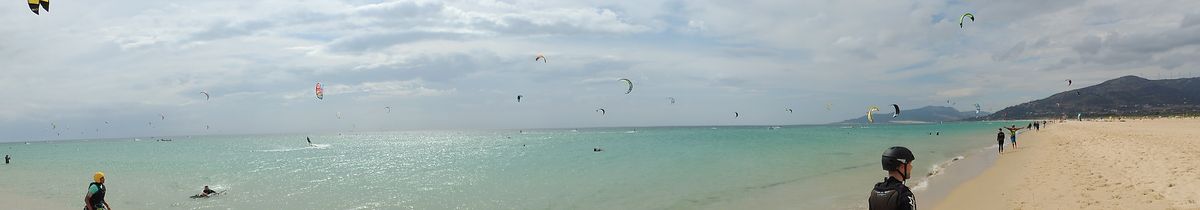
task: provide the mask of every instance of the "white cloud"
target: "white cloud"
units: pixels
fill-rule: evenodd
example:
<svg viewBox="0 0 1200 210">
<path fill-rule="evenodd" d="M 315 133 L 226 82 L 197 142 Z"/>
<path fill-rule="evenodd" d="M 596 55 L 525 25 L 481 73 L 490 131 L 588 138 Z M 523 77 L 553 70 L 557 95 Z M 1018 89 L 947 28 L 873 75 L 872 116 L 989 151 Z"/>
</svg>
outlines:
<svg viewBox="0 0 1200 210">
<path fill-rule="evenodd" d="M 345 97 L 358 97 L 366 99 L 386 97 L 412 97 L 441 96 L 455 93 L 456 89 L 441 89 L 429 88 L 423 80 L 406 80 L 404 81 L 395 81 L 363 82 L 353 85 L 322 83 L 324 97 L 330 98 Z M 290 100 L 315 97 L 315 90 L 296 91 L 283 95 L 282 98 L 286 100 Z"/>
<path fill-rule="evenodd" d="M 691 32 L 703 32 L 707 30 L 708 28 L 705 22 L 704 21 L 694 20 L 689 20 L 687 24 L 688 31 Z"/>
</svg>

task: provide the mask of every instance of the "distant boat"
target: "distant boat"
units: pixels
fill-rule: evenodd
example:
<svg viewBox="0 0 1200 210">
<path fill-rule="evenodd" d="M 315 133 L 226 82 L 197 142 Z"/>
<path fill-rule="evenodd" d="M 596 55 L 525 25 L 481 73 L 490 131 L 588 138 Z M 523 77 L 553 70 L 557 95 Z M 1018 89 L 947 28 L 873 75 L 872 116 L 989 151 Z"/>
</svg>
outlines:
<svg viewBox="0 0 1200 210">
<path fill-rule="evenodd" d="M 159 139 L 156 141 L 165 142 L 169 142 L 173 140 L 171 139 Z"/>
</svg>

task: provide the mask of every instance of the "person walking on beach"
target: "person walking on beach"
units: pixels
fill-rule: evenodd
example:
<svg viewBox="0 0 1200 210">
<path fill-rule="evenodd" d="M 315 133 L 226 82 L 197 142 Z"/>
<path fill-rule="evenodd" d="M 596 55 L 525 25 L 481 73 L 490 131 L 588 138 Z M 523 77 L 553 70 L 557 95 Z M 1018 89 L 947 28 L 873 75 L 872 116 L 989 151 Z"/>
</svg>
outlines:
<svg viewBox="0 0 1200 210">
<path fill-rule="evenodd" d="M 106 190 L 104 185 L 105 179 L 104 173 L 100 172 L 96 172 L 93 177 L 94 183 L 93 181 L 89 186 L 88 192 L 84 199 L 86 205 L 84 210 L 111 210 L 110 206 L 106 202 L 104 198 L 106 193 Z"/>
<path fill-rule="evenodd" d="M 1015 149 L 1017 148 L 1017 131 L 1022 129 L 1024 128 L 1017 127 L 1014 125 L 1011 126 L 1007 128 L 1009 131 L 1010 136 L 1010 140 L 1012 144 L 1012 148 Z"/>
<path fill-rule="evenodd" d="M 1040 125 L 1039 121 L 1035 121 L 1033 124 L 1033 126 L 1036 131 L 1040 131 Z"/>
<path fill-rule="evenodd" d="M 875 185 L 868 199 L 870 210 L 909 210 L 916 209 L 914 196 L 912 192 L 904 183 L 910 176 L 913 167 L 912 162 L 915 158 L 913 154 L 908 148 L 897 146 L 885 150 L 882 156 L 882 168 L 888 171 L 888 177 Z"/>
<path fill-rule="evenodd" d="M 1003 141 L 1005 137 L 1005 135 L 1002 128 L 999 128 L 998 130 L 997 137 L 996 141 L 997 140 L 999 151 L 999 153 L 1003 153 L 1004 146 Z"/>
</svg>

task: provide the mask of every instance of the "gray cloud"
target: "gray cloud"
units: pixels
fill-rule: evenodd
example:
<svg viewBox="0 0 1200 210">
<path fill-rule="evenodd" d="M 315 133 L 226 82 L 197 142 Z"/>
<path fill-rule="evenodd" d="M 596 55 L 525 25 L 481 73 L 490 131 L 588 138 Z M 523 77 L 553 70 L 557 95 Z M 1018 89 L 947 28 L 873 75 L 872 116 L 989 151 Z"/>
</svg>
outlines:
<svg viewBox="0 0 1200 210">
<path fill-rule="evenodd" d="M 1109 65 L 1120 64 L 1130 64 L 1153 65 L 1160 60 L 1155 57 L 1175 50 L 1188 48 L 1193 46 L 1200 45 L 1200 36 L 1195 36 L 1200 33 L 1200 25 L 1178 29 L 1172 28 L 1159 31 L 1143 32 L 1127 35 L 1114 32 L 1109 33 L 1103 37 L 1095 35 L 1086 37 L 1073 47 L 1079 54 L 1083 61 L 1100 63 Z M 1183 64 L 1175 64 L 1163 66 L 1167 67 L 1176 67 Z"/>
<path fill-rule="evenodd" d="M 325 47 L 332 52 L 357 52 L 370 51 L 384 49 L 403 44 L 429 40 L 461 40 L 473 35 L 450 32 L 434 32 L 412 31 L 396 31 L 392 32 L 362 33 L 341 38 L 335 39 Z"/>
<path fill-rule="evenodd" d="M 1081 54 L 1088 55 L 1093 55 L 1098 53 L 1105 43 L 1100 36 L 1096 36 L 1087 36 L 1082 39 L 1078 44 L 1073 47 L 1073 49 Z"/>
<path fill-rule="evenodd" d="M 993 55 L 993 60 L 1000 61 L 1009 61 L 1018 57 L 1025 51 L 1026 47 L 1026 43 L 1024 40 L 1013 45 L 1013 47 L 1005 51 L 995 55 Z"/>
<path fill-rule="evenodd" d="M 1173 29 L 1157 32 L 1133 34 L 1124 36 L 1117 34 L 1105 42 L 1106 46 L 1110 46 L 1115 51 L 1143 53 L 1158 53 L 1189 46 L 1200 44 L 1200 36 L 1196 36 L 1200 33 L 1200 27 L 1187 27 L 1189 28 Z"/>
<path fill-rule="evenodd" d="M 190 40 L 205 41 L 247 35 L 259 30 L 262 29 L 274 26 L 276 23 L 264 20 L 254 20 L 252 21 L 236 22 L 218 23 L 202 31 L 191 34 Z"/>
</svg>

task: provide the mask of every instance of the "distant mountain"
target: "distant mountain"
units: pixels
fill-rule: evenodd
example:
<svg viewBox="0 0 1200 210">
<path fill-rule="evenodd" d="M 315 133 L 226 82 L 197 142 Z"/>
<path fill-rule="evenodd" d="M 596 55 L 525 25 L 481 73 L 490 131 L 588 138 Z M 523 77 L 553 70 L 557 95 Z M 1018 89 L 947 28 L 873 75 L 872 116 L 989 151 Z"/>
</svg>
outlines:
<svg viewBox="0 0 1200 210">
<path fill-rule="evenodd" d="M 1193 114 L 1200 112 L 1200 78 L 1190 78 L 1159 80 L 1151 80 L 1134 76 L 1124 76 L 1091 86 L 1055 94 L 1043 99 L 1025 103 L 1003 109 L 993 114 L 976 119 L 986 120 L 1049 118 L 1057 118 L 1061 117 L 1074 118 L 1078 113 L 1086 117 L 1168 115 Z"/>
<path fill-rule="evenodd" d="M 888 108 L 874 114 L 874 123 L 931 123 L 952 121 L 956 121 L 969 118 L 988 115 L 989 113 L 985 112 L 981 112 L 977 115 L 974 111 L 970 111 L 962 112 L 950 107 L 938 106 L 928 106 L 916 109 L 906 110 L 901 110 L 901 115 L 895 118 L 892 117 L 891 108 L 889 105 Z M 857 118 L 843 121 L 835 124 L 864 124 L 868 122 L 865 115 L 867 111 L 863 110 L 864 116 Z"/>
</svg>

